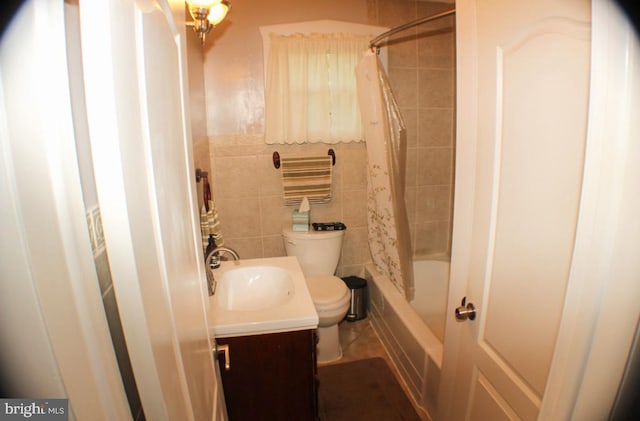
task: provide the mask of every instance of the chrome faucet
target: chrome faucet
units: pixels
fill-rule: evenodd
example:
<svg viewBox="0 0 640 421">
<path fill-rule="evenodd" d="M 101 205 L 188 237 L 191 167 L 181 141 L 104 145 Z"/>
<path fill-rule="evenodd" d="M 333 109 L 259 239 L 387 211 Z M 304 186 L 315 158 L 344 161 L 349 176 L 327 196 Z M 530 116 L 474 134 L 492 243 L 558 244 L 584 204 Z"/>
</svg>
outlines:
<svg viewBox="0 0 640 421">
<path fill-rule="evenodd" d="M 230 248 L 226 247 L 216 247 L 208 253 L 205 259 L 205 266 L 209 296 L 214 295 L 216 287 L 216 283 L 215 279 L 213 275 L 213 270 L 219 267 L 222 260 L 228 260 L 226 259 L 222 259 L 221 254 L 230 254 L 233 260 L 239 260 L 240 258 L 238 253 L 234 250 Z"/>
<path fill-rule="evenodd" d="M 233 260 L 239 260 L 240 258 L 237 252 L 231 248 L 225 247 L 219 246 L 221 247 L 216 247 L 212 250 L 208 254 L 205 259 L 205 263 L 208 268 L 215 269 L 219 267 L 222 260 L 227 260 L 221 258 L 221 253 L 225 253 L 231 255 Z"/>
</svg>

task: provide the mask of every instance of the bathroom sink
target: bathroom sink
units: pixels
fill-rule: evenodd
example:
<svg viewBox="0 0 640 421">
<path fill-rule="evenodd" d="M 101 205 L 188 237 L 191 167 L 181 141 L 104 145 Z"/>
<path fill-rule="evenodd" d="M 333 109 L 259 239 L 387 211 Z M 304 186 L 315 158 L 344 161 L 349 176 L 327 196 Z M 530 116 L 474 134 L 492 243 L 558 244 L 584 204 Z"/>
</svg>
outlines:
<svg viewBox="0 0 640 421">
<path fill-rule="evenodd" d="M 219 268 L 213 269 L 212 273 L 217 285 L 214 295 L 209 297 L 208 321 L 211 336 L 219 338 L 312 329 L 316 329 L 318 325 L 318 316 L 310 296 L 303 273 L 295 256 L 223 261 Z"/>
<path fill-rule="evenodd" d="M 292 278 L 287 270 L 274 266 L 246 266 L 224 272 L 218 283 L 216 295 L 220 304 L 228 310 L 243 311 L 252 311 L 266 309 L 281 305 L 293 297 L 294 291 L 294 286 Z"/>
</svg>

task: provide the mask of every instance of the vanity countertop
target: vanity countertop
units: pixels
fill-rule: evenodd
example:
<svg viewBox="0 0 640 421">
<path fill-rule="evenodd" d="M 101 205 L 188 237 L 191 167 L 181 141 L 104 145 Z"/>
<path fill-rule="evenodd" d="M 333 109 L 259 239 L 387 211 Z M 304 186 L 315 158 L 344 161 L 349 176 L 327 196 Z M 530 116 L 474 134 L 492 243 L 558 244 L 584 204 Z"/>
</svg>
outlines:
<svg viewBox="0 0 640 421">
<path fill-rule="evenodd" d="M 220 338 L 225 337 L 253 335 L 311 329 L 316 329 L 318 325 L 318 317 L 301 269 L 296 257 L 292 256 L 281 257 L 252 259 L 243 259 L 232 261 L 223 261 L 219 268 L 213 270 L 213 276 L 217 283 L 216 293 L 209 297 L 208 319 L 210 335 Z M 251 310 L 230 310 L 224 305 L 225 293 L 220 284 L 226 272 L 241 268 L 275 267 L 285 269 L 291 277 L 293 284 L 291 295 L 285 302 L 267 308 Z"/>
</svg>

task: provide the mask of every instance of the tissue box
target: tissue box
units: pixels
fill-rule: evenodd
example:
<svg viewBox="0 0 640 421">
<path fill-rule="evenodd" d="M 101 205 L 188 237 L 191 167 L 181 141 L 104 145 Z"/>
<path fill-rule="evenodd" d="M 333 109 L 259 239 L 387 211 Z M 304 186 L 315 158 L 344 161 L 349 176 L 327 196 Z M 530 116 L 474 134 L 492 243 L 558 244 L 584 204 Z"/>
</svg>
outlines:
<svg viewBox="0 0 640 421">
<path fill-rule="evenodd" d="M 292 231 L 300 231 L 305 232 L 309 231 L 310 219 L 310 212 L 302 212 L 294 211 L 292 214 Z"/>
</svg>

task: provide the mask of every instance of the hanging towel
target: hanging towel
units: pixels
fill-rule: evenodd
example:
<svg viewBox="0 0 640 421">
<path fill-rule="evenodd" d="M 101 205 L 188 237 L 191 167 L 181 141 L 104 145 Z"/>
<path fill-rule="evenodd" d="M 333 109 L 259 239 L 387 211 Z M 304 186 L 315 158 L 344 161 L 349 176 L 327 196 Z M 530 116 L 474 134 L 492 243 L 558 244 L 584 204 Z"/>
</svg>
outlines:
<svg viewBox="0 0 640 421">
<path fill-rule="evenodd" d="M 201 209 L 200 218 L 201 237 L 202 245 L 203 252 L 205 252 L 207 248 L 208 244 L 209 232 L 209 226 L 206 206 L 204 204 Z"/>
<path fill-rule="evenodd" d="M 217 246 L 222 246 L 224 243 L 224 239 L 221 231 L 219 217 L 214 204 L 213 200 L 209 200 L 209 210 L 207 214 L 208 220 L 208 224 L 209 234 L 212 235 L 215 240 Z"/>
<path fill-rule="evenodd" d="M 299 205 L 303 198 L 307 197 L 311 203 L 326 203 L 331 200 L 332 174 L 332 157 L 328 155 L 324 156 L 296 157 L 282 158 L 281 163 L 281 167 L 284 199 L 286 205 Z"/>
<path fill-rule="evenodd" d="M 224 239 L 220 227 L 219 217 L 212 200 L 208 200 L 208 211 L 206 206 L 202 206 L 200 217 L 201 229 L 201 237 L 203 250 L 207 249 L 209 238 L 211 236 L 213 237 L 217 246 L 222 246 L 224 243 Z"/>
</svg>

